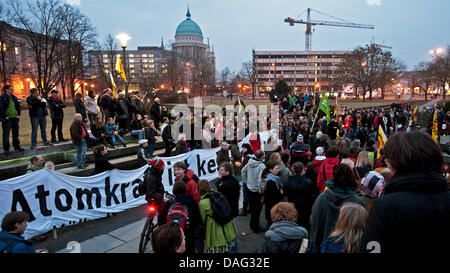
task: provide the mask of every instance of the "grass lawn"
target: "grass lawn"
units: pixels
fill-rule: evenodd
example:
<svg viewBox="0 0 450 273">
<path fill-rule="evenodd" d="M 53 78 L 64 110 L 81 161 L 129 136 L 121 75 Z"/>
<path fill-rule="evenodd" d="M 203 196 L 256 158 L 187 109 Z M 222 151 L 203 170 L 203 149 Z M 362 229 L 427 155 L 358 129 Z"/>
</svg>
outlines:
<svg viewBox="0 0 450 273">
<path fill-rule="evenodd" d="M 19 124 L 19 138 L 21 146 L 31 146 L 31 123 L 29 115 L 29 111 L 26 109 L 22 109 Z M 73 121 L 73 118 L 75 114 L 75 106 L 67 106 L 64 110 L 63 133 L 63 137 L 70 140 L 70 127 Z M 47 116 L 47 124 L 46 129 L 47 135 L 47 139 L 50 143 L 51 139 L 51 135 L 50 131 L 51 131 L 52 124 L 50 116 Z M 41 136 L 41 132 L 39 127 L 37 135 L 37 141 L 38 145 L 43 143 Z M 13 151 L 12 140 L 12 134 L 10 131 L 10 143 L 11 147 L 10 150 Z M 0 142 L 1 143 L 0 148 L 3 149 L 3 142 L 1 137 Z M 57 137 L 57 131 L 56 134 Z"/>
</svg>

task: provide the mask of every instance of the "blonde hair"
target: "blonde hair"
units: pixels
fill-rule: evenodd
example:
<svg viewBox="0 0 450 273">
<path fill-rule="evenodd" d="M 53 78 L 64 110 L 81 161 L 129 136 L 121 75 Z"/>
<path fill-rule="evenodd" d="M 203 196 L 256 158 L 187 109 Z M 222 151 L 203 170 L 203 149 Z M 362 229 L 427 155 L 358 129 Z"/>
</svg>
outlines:
<svg viewBox="0 0 450 273">
<path fill-rule="evenodd" d="M 361 151 L 358 155 L 356 165 L 357 167 L 361 167 L 365 164 L 366 165 L 370 165 L 371 163 L 368 152 L 366 151 Z"/>
<path fill-rule="evenodd" d="M 282 161 L 280 154 L 276 152 L 272 153 L 269 159 L 269 161 L 274 161 L 278 163 L 280 165 L 284 165 L 284 163 Z"/>
<path fill-rule="evenodd" d="M 354 253 L 358 247 L 364 231 L 368 216 L 367 210 L 362 206 L 358 204 L 354 203 L 344 203 L 340 210 L 340 214 L 334 230 L 330 235 L 329 238 L 337 238 L 336 243 L 341 240 L 345 238 L 344 249 L 341 251 L 344 253 Z"/>
</svg>

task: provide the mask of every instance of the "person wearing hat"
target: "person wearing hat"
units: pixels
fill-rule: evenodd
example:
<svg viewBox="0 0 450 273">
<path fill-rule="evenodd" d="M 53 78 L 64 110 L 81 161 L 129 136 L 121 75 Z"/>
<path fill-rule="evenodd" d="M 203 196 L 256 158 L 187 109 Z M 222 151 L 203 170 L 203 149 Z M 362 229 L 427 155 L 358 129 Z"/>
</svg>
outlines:
<svg viewBox="0 0 450 273">
<path fill-rule="evenodd" d="M 144 172 L 144 181 L 146 189 L 146 196 L 145 198 L 147 202 L 152 204 L 157 207 L 158 213 L 159 215 L 158 220 L 158 224 L 161 225 L 165 223 L 165 220 L 162 212 L 165 208 L 164 198 L 164 194 L 165 190 L 162 181 L 162 175 L 164 171 L 165 165 L 163 160 L 157 157 L 156 157 L 151 160 L 147 163 L 151 166 Z"/>
<path fill-rule="evenodd" d="M 64 117 L 64 113 L 63 108 L 67 107 L 66 106 L 59 95 L 58 96 L 58 91 L 55 89 L 51 91 L 51 95 L 49 99 L 48 100 L 48 107 L 50 111 L 51 121 L 52 119 L 51 136 L 51 142 L 54 143 L 59 143 L 56 139 L 56 129 L 58 132 L 58 138 L 59 142 L 66 141 L 68 140 L 64 139 L 62 129 Z"/>
<path fill-rule="evenodd" d="M 323 147 L 317 147 L 316 151 L 316 155 L 312 162 L 314 163 L 315 167 L 315 171 L 318 173 L 321 166 L 325 160 L 326 158 L 326 156 L 324 156 L 324 151 Z"/>
<path fill-rule="evenodd" d="M 308 148 L 304 142 L 303 140 L 303 136 L 304 135 L 300 134 L 297 137 L 297 141 L 291 145 L 290 149 L 291 161 L 291 166 L 296 162 L 302 162 L 304 166 L 305 165 L 310 161 L 310 158 L 312 154 L 313 153 L 309 152 Z"/>
<path fill-rule="evenodd" d="M 138 168 L 142 167 L 148 164 L 148 163 L 151 159 L 150 155 L 148 153 L 148 140 L 146 139 L 142 139 L 138 141 L 139 146 L 139 150 L 137 156 L 137 161 Z"/>
<path fill-rule="evenodd" d="M 228 148 L 229 148 L 229 144 L 226 142 L 222 142 L 220 146 L 222 148 L 216 153 L 217 157 L 216 159 L 217 165 L 218 166 L 219 166 L 223 163 L 231 163 L 230 154 Z"/>
</svg>

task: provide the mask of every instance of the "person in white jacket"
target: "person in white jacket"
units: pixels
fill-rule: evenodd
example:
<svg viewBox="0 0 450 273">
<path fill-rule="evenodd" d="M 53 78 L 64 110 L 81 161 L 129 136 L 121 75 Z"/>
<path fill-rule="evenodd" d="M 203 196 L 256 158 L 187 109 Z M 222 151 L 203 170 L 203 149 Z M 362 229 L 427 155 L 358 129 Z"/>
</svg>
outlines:
<svg viewBox="0 0 450 273">
<path fill-rule="evenodd" d="M 250 223 L 250 227 L 254 233 L 264 231 L 260 226 L 259 220 L 261 212 L 262 206 L 261 200 L 262 196 L 262 180 L 261 176 L 263 171 L 266 167 L 263 161 L 265 155 L 262 150 L 258 150 L 255 154 L 256 158 L 251 158 L 241 172 L 242 176 L 243 183 L 246 184 L 250 192 L 249 195 L 249 204 L 251 216 Z"/>
<path fill-rule="evenodd" d="M 89 91 L 88 92 L 88 96 L 85 98 L 84 103 L 86 110 L 87 110 L 88 118 L 91 124 L 93 124 L 95 121 L 98 114 L 98 107 L 95 98 L 94 93 L 95 92 L 91 90 Z"/>
</svg>

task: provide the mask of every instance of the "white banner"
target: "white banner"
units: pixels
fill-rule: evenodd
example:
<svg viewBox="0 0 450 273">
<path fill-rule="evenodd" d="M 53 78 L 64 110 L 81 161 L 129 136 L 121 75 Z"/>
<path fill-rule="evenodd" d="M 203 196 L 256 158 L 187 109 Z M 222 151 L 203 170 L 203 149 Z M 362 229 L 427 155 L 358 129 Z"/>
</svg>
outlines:
<svg viewBox="0 0 450 273">
<path fill-rule="evenodd" d="M 71 176 L 46 169 L 6 180 L 0 182 L 0 218 L 3 219 L 4 215 L 11 211 L 25 211 L 31 216 L 24 237 L 28 239 L 59 227 L 77 224 L 86 221 L 106 217 L 108 213 L 119 212 L 145 204 L 145 196 L 139 196 L 137 191 L 138 183 L 132 183 L 138 178 L 143 180 L 144 173 L 148 166 L 144 166 L 138 169 L 126 171 L 116 169 L 92 176 L 86 177 Z M 160 157 L 165 163 L 165 168 L 162 179 L 166 191 L 171 192 L 175 178 L 173 166 L 176 162 L 184 161 L 191 170 L 201 179 L 213 180 L 218 177 L 218 167 L 216 163 L 216 153 L 221 147 L 211 149 L 200 149 L 172 157 Z M 263 143 L 269 139 L 269 132 L 261 132 L 260 136 Z M 248 142 L 248 136 L 238 145 Z"/>
</svg>

